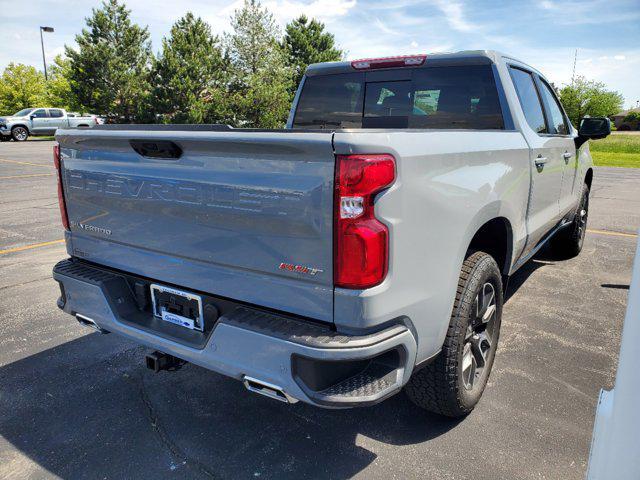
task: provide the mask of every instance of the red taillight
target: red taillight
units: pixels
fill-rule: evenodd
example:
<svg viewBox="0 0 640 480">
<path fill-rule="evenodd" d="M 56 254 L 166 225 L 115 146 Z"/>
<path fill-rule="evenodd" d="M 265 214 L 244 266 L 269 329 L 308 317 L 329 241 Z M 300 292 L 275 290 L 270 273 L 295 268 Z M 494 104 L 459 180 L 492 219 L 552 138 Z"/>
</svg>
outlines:
<svg viewBox="0 0 640 480">
<path fill-rule="evenodd" d="M 55 144 L 53 150 L 54 164 L 57 172 L 58 194 L 58 198 L 62 224 L 66 230 L 70 230 L 69 225 L 63 189 L 62 176 L 62 164 L 60 156 L 60 148 L 59 144 Z"/>
<path fill-rule="evenodd" d="M 374 216 L 374 195 L 392 184 L 395 178 L 395 158 L 388 154 L 366 155 L 355 155 L 338 155 L 336 159 L 334 221 L 334 281 L 336 286 L 344 288 L 361 289 L 372 287 L 382 282 L 386 275 L 388 267 L 388 249 L 389 237 L 388 228 Z"/>
<path fill-rule="evenodd" d="M 422 65 L 426 60 L 426 55 L 413 55 L 411 56 L 401 56 L 380 58 L 376 58 L 355 60 L 351 62 L 352 67 L 357 70 L 401 67 L 417 66 Z"/>
</svg>

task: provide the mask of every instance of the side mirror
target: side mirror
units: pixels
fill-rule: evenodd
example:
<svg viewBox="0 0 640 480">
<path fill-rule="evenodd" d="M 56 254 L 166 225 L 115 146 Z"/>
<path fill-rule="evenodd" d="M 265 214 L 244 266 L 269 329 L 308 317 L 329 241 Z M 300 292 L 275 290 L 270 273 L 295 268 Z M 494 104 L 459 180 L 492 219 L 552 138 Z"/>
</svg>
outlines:
<svg viewBox="0 0 640 480">
<path fill-rule="evenodd" d="M 609 119 L 605 117 L 589 117 L 587 118 L 583 118 L 580 124 L 577 138 L 576 139 L 576 148 L 578 148 L 588 140 L 591 139 L 601 139 L 607 137 L 611 132 L 611 123 Z"/>
<path fill-rule="evenodd" d="M 28 117 L 32 120 L 37 117 L 35 115 L 31 115 Z"/>
</svg>

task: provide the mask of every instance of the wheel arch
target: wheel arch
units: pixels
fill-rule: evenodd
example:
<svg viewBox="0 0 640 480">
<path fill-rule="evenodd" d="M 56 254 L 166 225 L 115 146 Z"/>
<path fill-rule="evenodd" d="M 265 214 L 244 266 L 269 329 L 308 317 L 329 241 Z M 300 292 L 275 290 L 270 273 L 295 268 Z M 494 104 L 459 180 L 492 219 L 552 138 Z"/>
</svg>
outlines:
<svg viewBox="0 0 640 480">
<path fill-rule="evenodd" d="M 513 254 L 513 231 L 511 223 L 505 216 L 497 216 L 486 221 L 477 229 L 470 241 L 467 251 L 474 250 L 480 250 L 486 252 L 494 258 L 502 274 L 506 276 L 510 271 Z"/>
<path fill-rule="evenodd" d="M 28 125 L 19 123 L 11 126 L 11 131 L 18 127 L 22 127 L 26 129 L 29 134 L 31 135 L 30 129 L 29 129 Z"/>
</svg>

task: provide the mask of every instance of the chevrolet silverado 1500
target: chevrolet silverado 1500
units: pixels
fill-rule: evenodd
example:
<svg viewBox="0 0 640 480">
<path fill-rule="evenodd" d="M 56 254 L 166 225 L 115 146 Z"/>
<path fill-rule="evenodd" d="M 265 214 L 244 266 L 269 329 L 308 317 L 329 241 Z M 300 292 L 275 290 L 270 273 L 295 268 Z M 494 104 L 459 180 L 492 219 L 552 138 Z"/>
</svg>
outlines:
<svg viewBox="0 0 640 480">
<path fill-rule="evenodd" d="M 59 307 L 82 323 L 103 332 L 115 332 L 156 350 L 146 361 L 156 370 L 185 360 L 243 381 L 247 389 L 286 402 L 301 401 L 332 408 L 374 404 L 404 389 L 420 407 L 453 417 L 471 412 L 485 389 L 498 342 L 507 279 L 550 240 L 557 255 L 576 256 L 583 246 L 593 172 L 587 139 L 604 137 L 611 131 L 608 119 L 587 118 L 574 130 L 547 79 L 527 64 L 497 52 L 477 51 L 310 65 L 296 95 L 286 130 L 233 129 L 225 126 L 108 126 L 58 130 L 54 160 L 59 173 L 59 200 L 69 258 L 55 265 L 54 277 L 60 285 Z"/>
<path fill-rule="evenodd" d="M 15 141 L 26 141 L 29 136 L 41 136 L 54 135 L 58 128 L 70 128 L 74 127 L 87 128 L 101 123 L 96 115 L 82 116 L 76 114 L 68 114 L 64 109 L 56 108 L 27 108 L 7 117 L 0 117 L 0 141 L 7 141 L 12 139 Z"/>
</svg>

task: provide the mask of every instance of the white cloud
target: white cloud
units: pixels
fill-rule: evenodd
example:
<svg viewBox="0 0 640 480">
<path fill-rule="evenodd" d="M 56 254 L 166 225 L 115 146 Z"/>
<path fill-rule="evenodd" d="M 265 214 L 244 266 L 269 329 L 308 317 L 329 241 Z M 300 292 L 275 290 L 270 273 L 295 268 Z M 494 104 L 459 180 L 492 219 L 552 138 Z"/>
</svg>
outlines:
<svg viewBox="0 0 640 480">
<path fill-rule="evenodd" d="M 374 23 L 382 32 L 391 35 L 400 35 L 400 33 L 399 32 L 388 27 L 378 18 L 375 18 Z"/>
<path fill-rule="evenodd" d="M 326 21 L 333 18 L 343 16 L 350 12 L 357 4 L 357 0 L 315 0 L 310 3 L 296 0 L 269 0 L 262 3 L 266 6 L 283 25 L 292 19 L 304 14 L 308 17 Z"/>
<path fill-rule="evenodd" d="M 613 58 L 616 60 L 621 61 L 625 60 L 626 58 L 626 56 L 624 55 L 615 55 Z"/>
<path fill-rule="evenodd" d="M 464 19 L 463 7 L 461 3 L 447 0 L 435 0 L 434 4 L 441 10 L 450 26 L 454 29 L 459 31 L 466 32 L 474 30 L 476 27 Z"/>
</svg>

